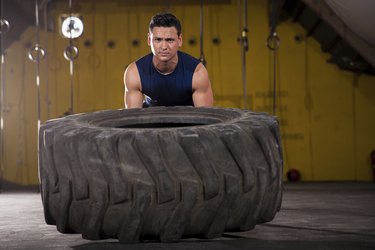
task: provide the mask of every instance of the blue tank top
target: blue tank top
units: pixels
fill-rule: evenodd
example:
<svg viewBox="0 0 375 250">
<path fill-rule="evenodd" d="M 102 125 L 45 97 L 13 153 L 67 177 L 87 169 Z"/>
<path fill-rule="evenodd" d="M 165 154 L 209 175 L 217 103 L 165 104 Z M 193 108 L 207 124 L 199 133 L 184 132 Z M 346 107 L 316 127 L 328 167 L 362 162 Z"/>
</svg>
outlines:
<svg viewBox="0 0 375 250">
<path fill-rule="evenodd" d="M 151 53 L 143 57 L 136 61 L 137 66 L 141 80 L 142 92 L 145 96 L 145 100 L 144 107 L 151 106 L 194 106 L 192 98 L 192 80 L 194 72 L 199 62 L 199 60 L 183 52 L 178 51 L 178 62 L 174 71 L 168 75 L 164 75 L 157 71 L 152 62 L 153 54 Z"/>
</svg>

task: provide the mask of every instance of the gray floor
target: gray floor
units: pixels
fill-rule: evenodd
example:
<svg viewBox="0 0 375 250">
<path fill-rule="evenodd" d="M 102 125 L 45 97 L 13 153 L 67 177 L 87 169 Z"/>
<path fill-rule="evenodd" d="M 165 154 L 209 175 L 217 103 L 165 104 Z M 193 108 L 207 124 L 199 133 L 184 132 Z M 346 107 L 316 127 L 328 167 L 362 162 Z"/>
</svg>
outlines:
<svg viewBox="0 0 375 250">
<path fill-rule="evenodd" d="M 83 240 L 79 234 L 60 234 L 54 226 L 49 226 L 44 223 L 40 194 L 27 192 L 5 192 L 0 194 L 0 249 L 138 249 L 192 249 L 196 250 L 205 249 L 306 249 L 375 249 L 375 182 L 347 182 L 343 183 L 285 183 L 282 209 L 272 222 L 261 225 L 257 225 L 255 229 L 247 232 L 226 234 L 222 237 L 214 240 L 190 239 L 185 239 L 178 243 L 165 244 L 157 242 L 147 242 L 136 244 L 121 244 L 116 240 L 94 241 Z"/>
</svg>

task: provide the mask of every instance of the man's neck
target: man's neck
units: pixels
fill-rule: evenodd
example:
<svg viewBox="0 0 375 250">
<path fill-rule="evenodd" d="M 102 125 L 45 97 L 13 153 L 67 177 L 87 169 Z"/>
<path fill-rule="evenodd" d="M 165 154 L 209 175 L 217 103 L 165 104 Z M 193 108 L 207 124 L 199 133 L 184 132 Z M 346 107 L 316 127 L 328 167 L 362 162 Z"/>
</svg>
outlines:
<svg viewBox="0 0 375 250">
<path fill-rule="evenodd" d="M 156 70 L 160 73 L 164 75 L 167 75 L 172 73 L 175 69 L 178 63 L 178 59 L 177 54 L 175 58 L 174 58 L 169 61 L 159 61 L 154 55 L 153 60 L 153 64 Z"/>
</svg>

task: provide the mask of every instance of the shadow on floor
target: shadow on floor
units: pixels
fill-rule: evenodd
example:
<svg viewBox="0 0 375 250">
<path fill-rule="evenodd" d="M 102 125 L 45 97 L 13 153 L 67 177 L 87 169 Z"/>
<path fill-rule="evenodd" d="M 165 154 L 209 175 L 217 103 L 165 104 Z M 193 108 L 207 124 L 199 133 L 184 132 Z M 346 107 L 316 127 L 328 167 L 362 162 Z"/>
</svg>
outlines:
<svg viewBox="0 0 375 250">
<path fill-rule="evenodd" d="M 343 240 L 339 241 L 312 241 L 302 240 L 298 241 L 294 240 L 268 240 L 248 239 L 244 238 L 238 239 L 237 236 L 235 240 L 228 239 L 220 240 L 183 240 L 177 243 L 146 242 L 134 244 L 125 244 L 117 242 L 102 242 L 84 244 L 72 247 L 74 250 L 91 250 L 108 249 L 115 250 L 119 249 L 140 250 L 150 249 L 155 250 L 203 250 L 212 249 L 216 250 L 247 249 L 254 249 L 267 250 L 281 249 L 316 250 L 322 249 L 327 250 L 339 249 L 342 250 L 354 250 L 361 249 L 366 250 L 375 249 L 375 244 L 366 242 L 354 241 L 347 241 Z"/>
</svg>

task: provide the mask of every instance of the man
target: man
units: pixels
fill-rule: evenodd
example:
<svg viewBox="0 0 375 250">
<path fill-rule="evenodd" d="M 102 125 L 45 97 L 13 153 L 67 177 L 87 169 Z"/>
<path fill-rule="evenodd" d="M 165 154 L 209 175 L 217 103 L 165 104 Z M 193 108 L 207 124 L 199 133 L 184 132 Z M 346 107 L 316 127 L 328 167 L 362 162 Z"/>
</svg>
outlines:
<svg viewBox="0 0 375 250">
<path fill-rule="evenodd" d="M 213 105 L 213 96 L 210 82 L 207 70 L 199 60 L 189 55 L 178 50 L 182 45 L 181 25 L 179 20 L 173 15 L 169 13 L 164 13 L 153 16 L 149 25 L 148 40 L 148 44 L 151 48 L 151 53 L 132 63 L 127 68 L 124 75 L 125 93 L 124 98 L 125 108 L 137 108 L 153 106 L 194 106 L 196 107 Z"/>
</svg>

